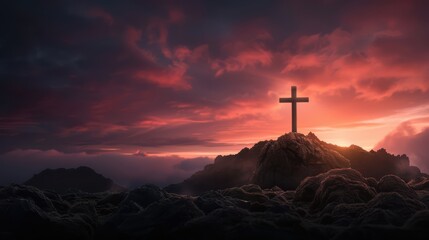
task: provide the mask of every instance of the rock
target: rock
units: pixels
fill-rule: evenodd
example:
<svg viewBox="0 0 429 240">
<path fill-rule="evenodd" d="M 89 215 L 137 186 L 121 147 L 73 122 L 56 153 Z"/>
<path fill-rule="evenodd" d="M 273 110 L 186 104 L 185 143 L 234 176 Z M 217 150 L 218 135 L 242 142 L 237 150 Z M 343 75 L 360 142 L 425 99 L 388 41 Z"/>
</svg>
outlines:
<svg viewBox="0 0 429 240">
<path fill-rule="evenodd" d="M 53 211 L 48 212 L 37 206 L 33 200 L 17 197 L 14 197 L 0 200 L 0 232 L 4 233 L 8 233 L 11 239 L 90 239 L 93 237 L 95 224 L 88 224 L 90 221 L 85 214 L 81 216 L 77 215 L 61 215 Z"/>
<path fill-rule="evenodd" d="M 427 231 L 427 229 L 429 225 L 429 210 L 423 210 L 417 212 L 405 223 L 404 227 L 410 229 L 414 231 Z"/>
<path fill-rule="evenodd" d="M 70 207 L 69 213 L 72 214 L 81 214 L 93 217 L 95 218 L 97 215 L 97 211 L 96 211 L 94 202 L 80 202 Z"/>
<path fill-rule="evenodd" d="M 314 198 L 311 204 L 310 209 L 318 211 L 330 205 L 332 207 L 337 204 L 346 203 L 350 204 L 357 203 L 365 203 L 372 199 L 376 194 L 376 190 L 368 186 L 365 179 L 356 171 L 351 169 L 344 169 L 340 170 L 332 170 L 327 173 L 322 174 L 324 177 L 315 193 Z"/>
<path fill-rule="evenodd" d="M 118 205 L 128 196 L 128 192 L 118 192 L 120 193 L 115 193 L 109 194 L 104 197 L 99 201 L 98 200 L 97 205 Z"/>
<path fill-rule="evenodd" d="M 308 234 L 300 225 L 300 220 L 296 217 L 286 214 L 264 213 L 255 213 L 235 207 L 229 207 L 216 210 L 205 216 L 191 220 L 185 224 L 184 228 L 180 229 L 175 235 L 180 239 L 286 239 L 305 239 Z"/>
<path fill-rule="evenodd" d="M 211 191 L 207 192 L 200 196 L 196 198 L 194 202 L 197 206 L 200 209 L 206 214 L 207 214 L 217 209 L 220 209 L 230 207 L 237 207 L 237 200 L 230 197 L 224 196 L 219 190 L 217 191 Z"/>
<path fill-rule="evenodd" d="M 417 198 L 417 193 L 412 189 L 400 178 L 394 175 L 387 175 L 383 177 L 382 177 L 378 183 L 377 186 L 377 191 L 380 192 L 395 192 L 400 194 L 405 197 L 412 198 Z"/>
<path fill-rule="evenodd" d="M 426 209 L 426 207 L 423 203 L 416 199 L 411 199 L 403 196 L 398 193 L 394 192 L 384 192 L 376 195 L 372 200 L 367 203 L 367 209 L 362 213 L 361 218 L 364 223 L 379 224 L 391 224 L 395 225 L 400 226 L 410 217 L 416 212 L 422 210 Z M 374 211 L 378 211 L 380 215 L 383 214 L 385 219 L 374 221 L 373 220 L 369 222 L 369 220 L 378 218 L 370 215 L 374 215 Z"/>
<path fill-rule="evenodd" d="M 138 214 L 131 216 L 118 226 L 118 231 L 129 237 L 136 238 L 164 239 L 165 238 L 174 236 L 174 232 L 185 224 L 189 220 L 199 217 L 204 216 L 204 213 L 194 204 L 192 200 L 184 198 L 170 198 L 161 200 L 152 204 Z"/>
<path fill-rule="evenodd" d="M 368 186 L 368 182 L 358 171 L 351 169 L 333 169 L 327 172 L 314 176 L 308 177 L 297 187 L 294 202 L 314 202 L 317 192 L 322 193 L 331 194 L 330 191 L 342 191 L 341 185 L 348 191 L 347 187 L 350 183 L 352 187 L 356 187 L 356 189 L 349 189 L 352 191 L 360 189 L 366 192 L 372 196 L 375 194 L 375 190 L 372 187 Z M 339 186 L 329 186 L 337 182 L 338 182 Z M 338 188 L 340 189 L 333 189 Z"/>
<path fill-rule="evenodd" d="M 424 191 L 417 191 L 418 197 L 419 195 L 419 200 L 424 204 L 425 204 L 428 209 L 429 209 L 429 191 L 422 190 Z"/>
<path fill-rule="evenodd" d="M 313 134 L 308 136 L 298 133 L 289 133 L 278 138 L 277 141 L 271 141 L 266 144 L 259 158 L 257 167 L 252 181 L 264 188 L 269 188 L 275 186 L 285 189 L 295 189 L 304 178 L 322 173 L 334 168 L 342 168 L 351 166 L 349 161 L 337 152 L 325 147 L 319 139 Z"/>
<path fill-rule="evenodd" d="M 11 185 L 7 187 L 0 188 L 0 199 L 25 199 L 31 201 L 38 207 L 44 211 L 49 212 L 57 211 L 56 210 L 51 200 L 47 198 L 43 191 L 37 188 L 29 186 L 18 185 L 14 184 L 16 185 Z M 50 195 L 57 197 L 54 193 Z"/>
<path fill-rule="evenodd" d="M 414 191 L 402 180 L 394 176 L 386 176 L 379 181 L 364 177 L 354 169 L 333 169 L 323 173 L 306 178 L 296 190 L 283 191 L 279 188 L 263 189 L 257 185 L 249 184 L 238 187 L 209 191 L 197 197 L 193 197 L 169 193 L 153 185 L 144 185 L 137 189 L 124 193 L 96 193 L 76 192 L 60 195 L 50 192 L 41 191 L 34 187 L 15 185 L 5 188 L 0 186 L 0 224 L 0 236 L 4 239 L 166 239 L 174 238 L 179 239 L 259 239 L 263 238 L 278 239 L 358 239 L 376 239 L 395 236 L 424 239 L 429 233 L 427 226 L 429 217 L 427 203 L 429 191 L 421 190 Z M 48 202 L 57 202 L 65 208 L 59 211 L 54 203 L 50 208 Z"/>
<path fill-rule="evenodd" d="M 428 190 L 429 192 L 429 177 L 425 175 L 418 177 L 413 179 L 408 182 L 408 184 L 412 189 L 417 190 Z"/>
<path fill-rule="evenodd" d="M 318 174 L 320 175 L 305 178 L 301 183 L 296 189 L 293 200 L 296 202 L 312 202 L 323 178 L 326 176 L 322 174 Z"/>
<path fill-rule="evenodd" d="M 130 191 L 123 201 L 122 204 L 128 204 L 131 202 L 133 202 L 137 204 L 142 208 L 144 208 L 148 206 L 148 205 L 152 203 L 169 197 L 169 193 L 166 192 L 158 187 L 157 186 L 148 184 L 149 185 L 144 185 L 140 187 Z"/>
<path fill-rule="evenodd" d="M 329 224 L 337 226 L 349 226 L 355 222 L 355 221 L 359 216 L 365 208 L 365 204 L 363 203 L 354 203 L 350 204 L 340 203 L 342 204 L 335 205 L 331 212 L 328 214 L 329 218 L 328 222 L 326 218 L 323 217 L 327 215 L 322 215 L 322 218 L 318 221 L 322 224 Z"/>
<path fill-rule="evenodd" d="M 25 235 L 30 234 L 31 231 L 36 233 L 40 231 L 40 227 L 49 223 L 49 218 L 47 214 L 40 208 L 30 199 L 20 198 L 11 198 L 7 199 L 3 198 L 0 201 L 0 224 L 1 232 L 11 232 Z"/>
<path fill-rule="evenodd" d="M 251 192 L 246 191 L 246 189 L 250 189 L 248 188 L 249 184 L 239 188 L 232 188 L 226 189 L 221 191 L 223 196 L 228 196 L 236 199 L 240 199 L 246 201 L 263 203 L 269 200 L 269 198 L 261 191 L 263 190 L 256 192 L 255 191 Z"/>
<path fill-rule="evenodd" d="M 370 178 L 365 178 L 367 183 L 370 187 L 377 188 L 377 185 L 378 183 L 376 179 L 372 177 L 368 177 Z"/>
<path fill-rule="evenodd" d="M 116 199 L 118 207 L 118 211 L 113 214 L 107 218 L 103 225 L 104 229 L 109 232 L 121 224 L 127 219 L 138 214 L 151 204 L 156 202 L 170 198 L 171 196 L 170 194 L 164 191 L 157 186 L 148 184 L 149 185 L 144 185 L 129 192 L 124 196 L 123 195 L 120 199 Z M 109 199 L 102 199 L 103 203 Z"/>
<path fill-rule="evenodd" d="M 120 193 L 115 193 L 109 194 L 104 197 L 98 201 L 97 200 L 96 207 L 96 208 L 98 215 L 103 216 L 109 215 L 117 211 L 121 202 L 127 197 L 128 193 L 126 192 L 118 192 Z"/>
</svg>

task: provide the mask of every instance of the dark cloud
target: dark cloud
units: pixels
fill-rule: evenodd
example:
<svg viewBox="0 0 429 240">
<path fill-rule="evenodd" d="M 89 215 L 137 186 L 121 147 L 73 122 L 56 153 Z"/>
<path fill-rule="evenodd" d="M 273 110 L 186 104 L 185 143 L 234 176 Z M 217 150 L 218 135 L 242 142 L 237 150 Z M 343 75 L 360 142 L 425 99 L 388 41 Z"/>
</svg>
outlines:
<svg viewBox="0 0 429 240">
<path fill-rule="evenodd" d="M 322 104 L 310 113 L 321 116 L 303 125 L 310 126 L 341 125 L 387 114 L 428 101 L 427 66 L 428 61 L 427 5 L 425 1 L 305 1 L 272 1 L 268 4 L 264 1 L 239 2 L 223 1 L 92 1 L 40 1 L 6 1 L 1 4 L 0 67 L 0 152 L 4 153 L 16 149 L 54 149 L 64 152 L 104 152 L 96 148 L 127 146 L 179 146 L 212 147 L 231 146 L 230 142 L 248 141 L 260 133 L 277 135 L 283 132 L 278 115 L 277 98 L 291 84 L 296 84 Z M 326 113 L 332 103 L 336 105 L 336 113 Z M 311 119 L 304 113 L 303 119 Z"/>
</svg>

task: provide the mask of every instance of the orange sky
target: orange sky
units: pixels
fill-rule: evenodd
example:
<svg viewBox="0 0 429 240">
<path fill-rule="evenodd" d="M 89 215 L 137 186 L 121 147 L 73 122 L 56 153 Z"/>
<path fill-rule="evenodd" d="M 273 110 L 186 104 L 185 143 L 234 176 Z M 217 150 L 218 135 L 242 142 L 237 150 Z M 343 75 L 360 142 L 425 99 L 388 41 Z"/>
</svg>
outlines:
<svg viewBox="0 0 429 240">
<path fill-rule="evenodd" d="M 387 143 L 395 142 L 385 138 L 394 137 L 407 125 L 407 136 L 423 136 L 429 123 L 429 19 L 427 2 L 421 0 L 399 1 L 307 1 L 250 1 L 244 5 L 238 2 L 194 1 L 184 4 L 174 1 L 159 1 L 92 3 L 84 2 L 22 5 L 11 2 L 3 15 L 11 21 L 2 23 L 0 81 L 0 155 L 18 151 L 54 151 L 64 154 L 121 154 L 125 157 L 139 155 L 158 157 L 213 157 L 219 154 L 232 154 L 261 140 L 274 139 L 291 130 L 290 104 L 278 104 L 278 97 L 290 97 L 290 86 L 298 86 L 298 96 L 310 97 L 310 103 L 298 103 L 298 131 L 304 133 L 313 132 L 324 141 L 345 146 L 356 144 L 369 150 L 375 147 L 385 147 L 392 152 L 402 151 L 411 155 L 416 151 Z"/>
</svg>

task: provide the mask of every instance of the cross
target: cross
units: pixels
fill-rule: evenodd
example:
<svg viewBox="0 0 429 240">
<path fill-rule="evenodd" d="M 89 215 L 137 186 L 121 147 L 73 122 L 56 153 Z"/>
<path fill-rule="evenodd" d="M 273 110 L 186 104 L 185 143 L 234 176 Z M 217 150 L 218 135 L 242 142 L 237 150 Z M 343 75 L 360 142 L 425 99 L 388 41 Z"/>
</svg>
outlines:
<svg viewBox="0 0 429 240">
<path fill-rule="evenodd" d="M 309 98 L 307 97 L 297 97 L 297 88 L 296 86 L 292 86 L 291 89 L 291 98 L 279 98 L 279 102 L 282 103 L 292 103 L 292 132 L 297 132 L 297 102 L 309 102 Z"/>
</svg>

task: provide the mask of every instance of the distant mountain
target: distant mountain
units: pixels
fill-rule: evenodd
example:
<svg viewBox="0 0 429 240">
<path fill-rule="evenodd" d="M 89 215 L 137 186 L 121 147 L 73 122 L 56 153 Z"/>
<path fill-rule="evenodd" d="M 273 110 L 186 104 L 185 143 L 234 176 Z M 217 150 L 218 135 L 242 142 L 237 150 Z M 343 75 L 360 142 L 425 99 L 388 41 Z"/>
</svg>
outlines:
<svg viewBox="0 0 429 240">
<path fill-rule="evenodd" d="M 116 192 L 124 191 L 127 189 L 114 183 L 111 179 L 107 178 L 102 175 L 97 173 L 89 167 L 81 166 L 81 167 L 70 169 L 61 168 L 57 169 L 47 169 L 35 175 L 24 183 L 26 185 L 33 186 L 45 190 L 51 190 L 59 193 L 63 193 L 72 190 L 82 191 L 92 193 L 109 191 Z"/>
<path fill-rule="evenodd" d="M 324 142 L 318 139 L 316 135 L 312 133 L 305 135 L 298 133 L 289 133 L 279 137 L 277 140 L 261 141 L 249 149 L 245 148 L 236 155 L 218 156 L 213 164 L 209 164 L 203 170 L 196 173 L 181 183 L 169 185 L 165 189 L 170 192 L 193 194 L 198 194 L 210 190 L 223 189 L 229 187 L 236 187 L 246 184 L 255 183 L 264 187 L 278 186 L 284 189 L 293 189 L 297 187 L 301 180 L 308 176 L 313 176 L 331 169 L 349 167 L 359 171 L 364 177 L 373 177 L 377 179 L 389 174 L 394 174 L 406 181 L 416 178 L 422 175 L 418 168 L 409 164 L 409 158 L 405 155 L 394 155 L 387 153 L 384 148 L 377 151 L 367 151 L 355 145 L 348 147 L 342 147 Z"/>
</svg>

